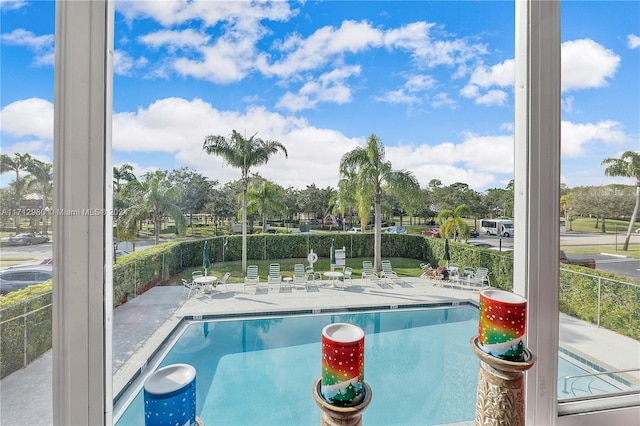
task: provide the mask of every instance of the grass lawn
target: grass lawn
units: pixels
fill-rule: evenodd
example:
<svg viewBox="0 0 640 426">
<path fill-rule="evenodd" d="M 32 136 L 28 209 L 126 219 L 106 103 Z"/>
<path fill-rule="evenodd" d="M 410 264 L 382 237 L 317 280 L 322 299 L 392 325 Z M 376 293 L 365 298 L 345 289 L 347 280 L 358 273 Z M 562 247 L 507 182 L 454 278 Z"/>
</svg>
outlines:
<svg viewBox="0 0 640 426">
<path fill-rule="evenodd" d="M 248 265 L 258 265 L 260 280 L 267 280 L 270 263 L 280 263 L 282 277 L 293 276 L 294 264 L 301 263 L 307 266 L 309 261 L 301 259 L 286 259 L 257 261 L 253 260 L 248 261 Z M 221 262 L 213 263 L 208 271 L 208 275 L 213 276 L 221 277 L 227 272 L 231 273 L 228 283 L 244 283 L 244 277 L 242 270 L 242 265 L 241 261 L 233 261 L 231 262 Z M 415 277 L 419 277 L 422 272 L 419 266 L 421 262 L 415 259 L 397 258 L 389 258 L 395 272 L 400 276 Z M 346 260 L 346 266 L 353 267 L 353 278 L 360 278 L 362 271 L 362 260 L 373 260 L 370 258 L 350 258 Z M 330 266 L 329 259 L 320 259 L 313 265 L 316 272 L 322 273 L 330 270 Z M 181 277 L 190 280 L 192 272 L 198 270 L 202 272 L 203 268 L 200 267 L 196 268 L 190 268 L 183 270 L 172 284 L 181 285 L 180 281 Z"/>
</svg>

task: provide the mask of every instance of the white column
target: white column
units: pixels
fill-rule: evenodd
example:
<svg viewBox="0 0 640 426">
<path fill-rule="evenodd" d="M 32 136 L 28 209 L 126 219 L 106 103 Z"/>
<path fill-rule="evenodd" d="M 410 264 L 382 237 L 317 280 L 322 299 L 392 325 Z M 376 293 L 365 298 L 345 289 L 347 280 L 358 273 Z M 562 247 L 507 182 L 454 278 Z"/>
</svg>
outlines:
<svg viewBox="0 0 640 426">
<path fill-rule="evenodd" d="M 553 425 L 557 420 L 557 376 L 559 323 L 558 310 L 559 276 L 559 199 L 560 177 L 560 2 L 553 0 L 516 0 L 515 53 L 516 70 L 515 81 L 515 192 L 514 291 L 528 297 L 527 346 L 538 358 L 537 363 L 526 375 L 526 423 L 534 425 Z"/>
<path fill-rule="evenodd" d="M 54 228 L 53 251 L 54 264 L 53 291 L 53 422 L 57 425 L 95 425 L 112 424 L 111 357 L 112 279 L 112 219 L 107 213 L 112 206 L 111 125 L 113 26 L 113 3 L 102 0 L 89 1 L 60 1 L 56 3 L 56 38 L 54 96 L 54 206 L 56 213 L 53 219 Z"/>
</svg>

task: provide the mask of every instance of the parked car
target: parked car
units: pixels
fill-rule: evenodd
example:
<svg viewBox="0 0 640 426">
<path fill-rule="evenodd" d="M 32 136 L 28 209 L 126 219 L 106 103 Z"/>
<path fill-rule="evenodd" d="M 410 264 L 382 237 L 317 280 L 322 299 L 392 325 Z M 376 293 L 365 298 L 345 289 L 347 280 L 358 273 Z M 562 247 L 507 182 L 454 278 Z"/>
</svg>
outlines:
<svg viewBox="0 0 640 426">
<path fill-rule="evenodd" d="M 348 230 L 350 231 L 347 232 L 356 233 L 362 232 L 362 228 L 356 227 L 354 227 Z"/>
<path fill-rule="evenodd" d="M 479 233 L 476 228 L 471 228 L 470 231 L 470 237 L 479 237 Z"/>
<path fill-rule="evenodd" d="M 52 279 L 52 265 L 48 264 L 43 265 L 29 265 L 12 267 L 4 269 L 0 271 L 0 294 L 5 294 L 14 291 L 22 289 L 34 284 L 39 284 L 45 281 Z"/>
<path fill-rule="evenodd" d="M 391 226 L 387 228 L 386 233 L 393 233 L 402 234 L 406 234 L 407 232 L 406 228 L 402 226 Z"/>
<path fill-rule="evenodd" d="M 434 228 L 430 228 L 430 229 L 425 230 L 420 233 L 424 236 L 427 236 L 432 237 L 439 238 L 442 236 L 441 235 L 438 229 Z"/>
<path fill-rule="evenodd" d="M 10 245 L 28 245 L 44 243 L 49 241 L 49 237 L 47 235 L 32 233 L 22 233 L 9 238 L 8 241 Z"/>
<path fill-rule="evenodd" d="M 560 250 L 560 262 L 570 264 L 581 266 L 593 269 L 597 268 L 596 267 L 596 263 L 595 259 L 590 258 L 584 259 L 579 259 L 571 258 L 573 259 L 568 258 L 564 250 Z"/>
</svg>

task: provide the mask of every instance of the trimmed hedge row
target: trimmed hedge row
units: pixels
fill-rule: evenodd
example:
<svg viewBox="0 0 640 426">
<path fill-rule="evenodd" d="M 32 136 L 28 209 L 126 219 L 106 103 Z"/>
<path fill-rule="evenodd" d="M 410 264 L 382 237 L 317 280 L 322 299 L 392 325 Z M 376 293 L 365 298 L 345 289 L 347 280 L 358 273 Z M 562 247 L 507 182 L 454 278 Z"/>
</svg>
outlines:
<svg viewBox="0 0 640 426">
<path fill-rule="evenodd" d="M 24 367 L 39 357 L 52 347 L 52 303 L 51 280 L 16 293 L 23 293 L 24 300 L 9 305 L 0 310 L 0 379 Z M 21 295 L 17 294 L 14 296 L 6 297 L 7 301 L 3 301 L 3 306 L 19 299 Z M 36 297 L 32 294 L 40 292 Z"/>
</svg>

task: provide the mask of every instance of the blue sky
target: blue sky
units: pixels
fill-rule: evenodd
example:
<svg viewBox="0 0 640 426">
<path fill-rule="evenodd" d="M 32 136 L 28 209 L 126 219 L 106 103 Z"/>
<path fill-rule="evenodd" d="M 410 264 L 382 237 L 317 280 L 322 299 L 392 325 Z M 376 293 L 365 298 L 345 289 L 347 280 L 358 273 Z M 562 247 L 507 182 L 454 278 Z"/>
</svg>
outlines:
<svg viewBox="0 0 640 426">
<path fill-rule="evenodd" d="M 283 186 L 303 187 L 314 182 L 318 187 L 337 187 L 339 161 L 343 154 L 363 144 L 373 132 L 386 144 L 386 156 L 394 168 L 412 171 L 424 188 L 432 178 L 446 185 L 463 181 L 476 190 L 503 188 L 513 176 L 514 54 L 514 2 L 420 1 L 231 2 L 213 1 L 116 1 L 114 42 L 113 163 L 117 166 L 126 162 L 134 165 L 137 175 L 150 170 L 190 167 L 221 183 L 239 178 L 239 171 L 224 164 L 220 158 L 201 153 L 206 135 L 229 135 L 232 130 L 282 142 L 290 153 L 288 159 L 276 154 L 267 165 L 253 170 Z M 600 161 L 640 147 L 640 1 L 571 1 L 562 3 L 562 181 L 569 187 L 615 183 L 633 184 L 633 180 L 604 177 Z M 2 1 L 0 36 L 1 60 L 1 153 L 27 152 L 44 161 L 52 162 L 53 106 L 53 64 L 55 4 L 51 1 Z M 1 185 L 11 182 L 11 174 L 3 174 Z"/>
</svg>

